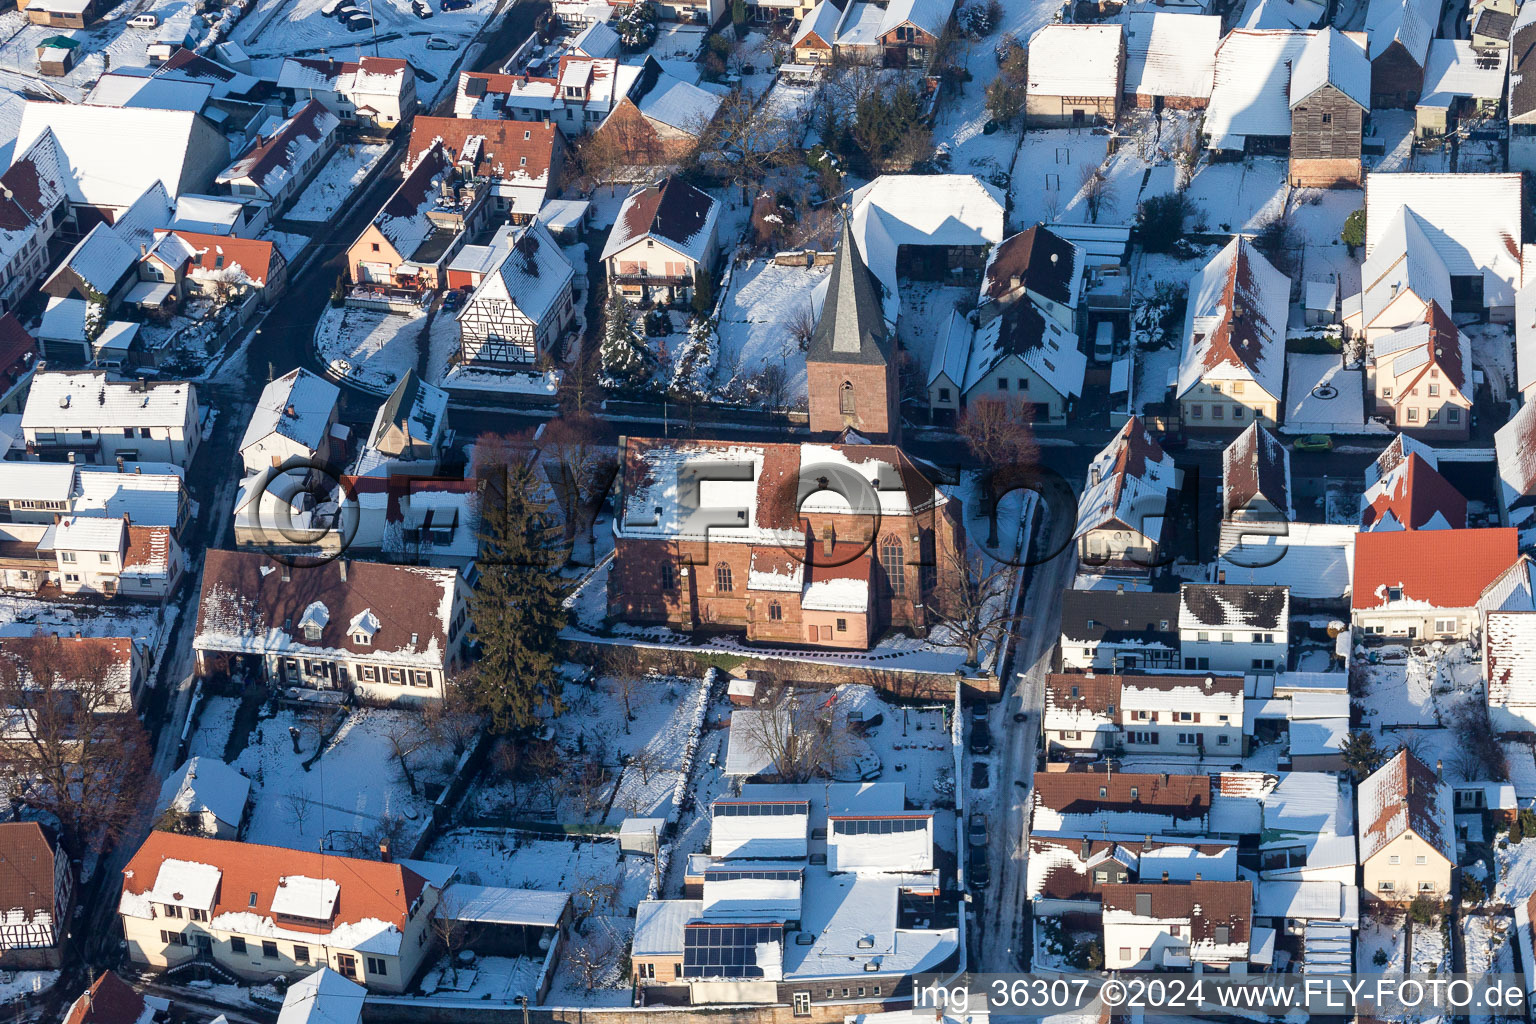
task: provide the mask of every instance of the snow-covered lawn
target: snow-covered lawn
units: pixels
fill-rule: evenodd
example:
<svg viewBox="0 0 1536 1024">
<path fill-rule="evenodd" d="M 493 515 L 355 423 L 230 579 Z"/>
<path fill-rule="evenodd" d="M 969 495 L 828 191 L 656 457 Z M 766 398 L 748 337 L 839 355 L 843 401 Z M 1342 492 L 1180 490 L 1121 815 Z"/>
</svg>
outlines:
<svg viewBox="0 0 1536 1024">
<path fill-rule="evenodd" d="M 1085 129 L 1051 129 L 1026 132 L 1014 160 L 1010 185 L 1015 223 L 1028 225 L 1042 220 L 1051 221 L 1064 211 L 1082 187 L 1086 177 L 1102 164 L 1107 152 L 1108 136 Z"/>
<path fill-rule="evenodd" d="M 367 390 L 388 393 L 407 371 L 417 368 L 421 330 L 425 322 L 425 315 L 387 312 L 345 306 L 340 308 L 327 307 L 317 323 L 315 334 L 316 350 L 334 373 Z"/>
<path fill-rule="evenodd" d="M 1251 157 L 1235 163 L 1204 164 L 1197 171 L 1187 191 L 1192 213 L 1185 227 L 1196 232 L 1256 231 L 1282 214 L 1287 188 L 1285 183 L 1287 164 L 1283 158 Z"/>
<path fill-rule="evenodd" d="M 795 318 L 812 315 L 812 292 L 829 274 L 830 267 L 781 266 L 768 258 L 737 266 L 733 272 L 730 289 L 721 307 L 718 329 L 720 351 L 714 381 L 717 392 L 729 390 L 734 382 L 738 387 L 759 376 L 768 364 L 782 364 L 790 384 L 786 399 L 792 406 L 802 403 L 806 398 L 805 357 L 788 330 Z"/>
<path fill-rule="evenodd" d="M 353 833 L 364 849 L 376 849 L 376 838 L 398 828 L 394 838 L 415 837 L 431 813 L 425 787 L 442 785 L 450 776 L 456 759 L 448 739 L 433 737 L 418 709 L 362 709 L 345 712 L 301 712 L 285 709 L 259 722 L 234 766 L 253 780 L 253 801 L 245 840 L 299 849 L 317 849 L 330 833 Z M 313 757 L 322 736 L 331 731 L 333 713 L 347 716 L 326 745 L 324 754 L 306 771 L 301 764 Z M 398 742 L 417 785 L 413 795 L 396 752 Z M 299 730 L 297 755 L 289 729 Z"/>
<path fill-rule="evenodd" d="M 897 327 L 898 337 L 902 345 L 911 355 L 919 379 L 925 379 L 932 360 L 933 352 L 957 306 L 967 311 L 976 305 L 978 294 L 977 285 L 962 286 L 913 281 L 903 282 L 901 314 Z"/>
<path fill-rule="evenodd" d="M 1352 190 L 1332 190 L 1306 189 L 1293 192 L 1288 219 L 1293 236 L 1300 248 L 1297 277 L 1304 281 L 1338 281 L 1340 301 L 1360 291 L 1360 253 L 1352 257 L 1340 238 L 1345 218 L 1363 205 L 1363 193 Z"/>
<path fill-rule="evenodd" d="M 1360 973 L 1400 973 L 1403 969 L 1406 921 L 1400 917 L 1391 922 L 1367 921 L 1363 922 L 1358 934 L 1356 970 Z M 1379 958 L 1378 953 L 1386 954 Z"/>
<path fill-rule="evenodd" d="M 188 757 L 210 757 L 222 761 L 241 701 L 236 697 L 205 695 L 198 714 L 197 727 L 190 739 Z"/>
<path fill-rule="evenodd" d="M 456 78 L 447 74 L 496 7 L 496 0 L 473 0 L 468 9 L 442 13 L 434 1 L 431 19 L 419 19 L 413 14 L 409 0 L 376 0 L 367 8 L 378 22 L 377 33 L 383 56 L 408 59 L 417 70 L 417 94 L 429 109 L 438 95 L 456 86 Z M 231 35 L 252 58 L 252 74 L 276 80 L 284 56 L 330 56 L 334 59 L 355 59 L 358 53 L 371 52 L 372 33 L 352 33 L 339 21 L 320 14 L 324 0 L 259 0 Z M 458 45 L 450 49 L 429 49 L 426 42 L 437 35 Z M 437 79 L 429 83 L 419 74 L 423 70 Z"/>
<path fill-rule="evenodd" d="M 685 768 L 685 751 L 708 687 L 700 680 L 665 677 L 627 678 L 601 677 L 591 685 L 567 686 L 564 696 L 568 708 L 557 723 L 556 738 L 566 765 L 591 760 L 608 767 L 608 779 L 593 790 L 572 779 L 572 785 L 538 785 L 520 781 L 497 780 L 476 788 L 471 803 L 476 812 L 514 819 L 546 819 L 562 824 L 619 824 L 625 817 L 670 817 Z M 625 727 L 626 704 L 633 718 Z"/>
<path fill-rule="evenodd" d="M 322 167 L 318 173 L 284 215 L 285 220 L 304 222 L 324 222 L 329 220 L 349 198 L 389 147 L 384 144 L 352 144 L 342 145 Z"/>
<path fill-rule="evenodd" d="M 1445 919 L 1441 917 L 1431 924 L 1413 924 L 1412 949 L 1412 962 L 1408 973 L 1444 973 L 1450 970 L 1451 962 L 1451 949 L 1445 930 Z"/>
</svg>

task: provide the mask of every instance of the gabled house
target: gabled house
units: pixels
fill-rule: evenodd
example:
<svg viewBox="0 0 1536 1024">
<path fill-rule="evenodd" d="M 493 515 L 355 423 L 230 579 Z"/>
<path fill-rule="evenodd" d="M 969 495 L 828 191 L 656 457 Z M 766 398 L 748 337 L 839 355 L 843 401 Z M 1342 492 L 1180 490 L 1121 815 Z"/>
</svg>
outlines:
<svg viewBox="0 0 1536 1024">
<path fill-rule="evenodd" d="M 1371 68 L 1363 41 L 1356 35 L 1347 35 L 1330 26 L 1317 30 L 1308 41 L 1296 63 L 1290 84 L 1291 137 L 1288 182 L 1297 187 L 1356 188 L 1361 184 L 1361 158 L 1364 120 L 1370 109 Z"/>
<path fill-rule="evenodd" d="M 170 1013 L 171 1001 L 162 997 L 141 994 L 125 982 L 114 971 L 106 970 L 71 1004 L 63 1020 L 63 1024 L 145 1024 Z"/>
<path fill-rule="evenodd" d="M 1477 624 L 1476 606 L 1485 587 L 1517 560 L 1517 531 L 1509 528 L 1488 529 L 1415 530 L 1362 533 L 1356 537 L 1351 600 L 1353 626 L 1361 636 L 1455 639 L 1466 638 Z"/>
<path fill-rule="evenodd" d="M 1390 474 L 1411 456 L 1416 455 L 1431 468 L 1438 469 L 1438 455 L 1434 448 L 1406 434 L 1398 433 L 1389 444 L 1373 462 L 1365 467 L 1364 482 L 1367 488 L 1374 485 L 1384 477 Z"/>
<path fill-rule="evenodd" d="M 1294 518 L 1289 451 L 1275 435 L 1257 423 L 1253 423 L 1224 450 L 1222 480 L 1222 520 L 1230 521 L 1286 522 Z"/>
<path fill-rule="evenodd" d="M 483 182 L 488 199 L 497 216 L 505 216 L 513 225 L 530 222 L 558 187 L 569 147 L 562 132 L 549 122 L 447 117 L 418 117 L 413 120 L 409 154 L 424 154 L 439 141 L 462 181 Z"/>
<path fill-rule="evenodd" d="M 1216 53 L 1221 41 L 1221 18 L 1213 15 L 1154 11 L 1129 13 L 1125 26 L 1126 53 L 1125 57 L 1124 102 L 1143 108 L 1198 109 L 1209 104 L 1215 75 Z"/>
<path fill-rule="evenodd" d="M 447 441 L 447 392 L 423 381 L 411 369 L 406 372 L 375 415 L 356 468 L 358 475 L 435 474 Z"/>
<path fill-rule="evenodd" d="M 1362 291 L 1357 302 L 1347 304 L 1344 328 L 1347 335 L 1364 337 L 1368 344 L 1398 329 L 1422 322 L 1431 304 L 1437 304 L 1442 310 L 1451 309 L 1452 297 L 1450 274 L 1439 252 L 1430 240 L 1423 220 L 1405 206 L 1390 213 L 1390 220 L 1366 257 L 1361 270 Z"/>
<path fill-rule="evenodd" d="M 1181 421 L 1186 429 L 1242 430 L 1252 421 L 1271 427 L 1277 424 L 1283 392 L 1285 327 L 1288 316 L 1290 280 L 1240 235 L 1219 252 L 1191 282 L 1182 351 L 1174 397 L 1179 402 Z"/>
<path fill-rule="evenodd" d="M 1369 487 L 1360 500 L 1361 531 L 1400 530 L 1433 530 L 1464 529 L 1467 524 L 1467 501 L 1437 470 L 1416 453 L 1411 453 Z"/>
<path fill-rule="evenodd" d="M 335 385 L 306 369 L 298 368 L 268 383 L 258 398 L 239 447 L 245 473 L 249 475 L 287 463 L 290 459 L 329 461 L 335 456 L 339 390 Z"/>
<path fill-rule="evenodd" d="M 1287 667 L 1290 604 L 1288 587 L 1235 584 L 1184 584 L 1180 589 L 1179 635 L 1183 664 L 1185 671 L 1250 672 L 1284 671 Z"/>
<path fill-rule="evenodd" d="M 1521 233 L 1522 179 L 1518 173 L 1449 174 L 1445 173 L 1370 174 L 1366 183 L 1366 255 L 1370 260 L 1386 234 L 1398 209 L 1407 209 L 1419 217 L 1427 239 L 1442 259 L 1451 279 L 1452 304 L 1446 313 L 1485 313 L 1495 322 L 1507 322 L 1514 313 L 1515 293 L 1521 281 Z M 1464 199 L 1469 194 L 1479 195 L 1479 202 L 1469 206 Z"/>
<path fill-rule="evenodd" d="M 287 264 L 279 248 L 270 241 L 176 230 L 155 232 L 155 241 L 138 260 L 138 280 L 168 287 L 157 290 L 170 292 L 167 297 L 177 302 L 196 297 L 237 304 L 246 294 L 255 293 L 262 304 L 268 305 L 281 295 L 286 286 Z M 138 304 L 159 306 L 165 304 L 152 286 Z"/>
<path fill-rule="evenodd" d="M 875 444 L 732 444 L 706 441 L 682 442 L 630 437 L 621 455 L 619 511 L 615 518 L 615 556 L 608 575 L 608 617 L 621 622 L 666 624 L 680 629 L 745 630 L 747 640 L 863 649 L 889 627 L 922 633 L 943 620 L 945 590 L 957 570 L 956 553 L 964 542 L 958 501 L 945 495 L 898 447 Z M 701 491 L 687 483 L 704 473 L 733 475 L 729 503 L 740 515 L 725 527 L 708 510 L 710 486 Z M 821 476 L 841 497 L 797 502 L 795 487 Z M 871 521 L 867 511 L 877 506 L 881 514 Z"/>
<path fill-rule="evenodd" d="M 206 559 L 194 646 L 199 674 L 213 675 L 245 667 L 274 686 L 350 691 L 365 699 L 389 703 L 411 703 L 443 697 L 446 676 L 459 665 L 466 640 L 466 589 L 456 570 L 335 559 L 296 571 L 259 553 L 209 549 Z"/>
<path fill-rule="evenodd" d="M 219 839 L 238 839 L 244 825 L 251 788 L 251 781 L 233 767 L 213 757 L 193 757 L 186 761 L 168 777 L 161 788 L 155 811 L 157 825 L 174 831 L 189 832 Z"/>
<path fill-rule="evenodd" d="M 453 114 L 458 118 L 491 120 L 500 119 L 553 123 L 568 137 L 582 136 L 603 124 L 618 102 L 625 98 L 641 75 L 641 67 L 622 64 L 617 59 L 567 54 L 561 57 L 553 77 L 466 71 L 460 73 Z"/>
<path fill-rule="evenodd" d="M 1251 882 L 1243 881 L 1194 881 L 1182 883 L 1105 885 L 1101 890 L 1105 969 L 1112 970 L 1155 971 L 1188 970 L 1238 974 L 1246 972 L 1249 960 L 1253 902 Z"/>
<path fill-rule="evenodd" d="M 1044 315 L 1031 300 L 1013 305 L 978 328 L 957 311 L 953 313 L 933 357 L 927 388 L 931 414 L 945 411 L 958 418 L 961 410 L 983 400 L 1028 408 L 1031 423 L 1064 426 L 1070 406 L 1081 394 L 1087 362 L 1072 331 Z M 964 373 L 957 372 L 963 357 Z"/>
<path fill-rule="evenodd" d="M 416 105 L 415 74 L 408 60 L 367 55 L 356 61 L 338 61 L 321 58 L 284 57 L 276 84 L 290 105 L 309 98 L 320 102 L 345 125 L 355 125 L 389 131 L 414 112 Z"/>
<path fill-rule="evenodd" d="M 818 0 L 814 7 L 798 22 L 790 44 L 795 62 L 806 64 L 832 64 L 834 57 L 837 29 L 844 12 L 833 0 Z"/>
<path fill-rule="evenodd" d="M 264 199 L 280 209 L 302 192 L 305 186 L 336 149 L 340 120 L 318 101 L 311 99 L 275 128 L 260 130 L 247 149 L 217 176 L 216 183 L 231 195 Z"/>
<path fill-rule="evenodd" d="M 109 223 L 97 223 L 74 247 L 44 282 L 41 291 L 50 296 L 103 302 L 106 310 L 113 310 L 137 280 L 135 270 L 138 253 L 123 241 Z"/>
<path fill-rule="evenodd" d="M 1309 30 L 1238 28 L 1228 33 L 1217 51 L 1212 91 L 1203 126 L 1209 149 L 1237 154 L 1284 152 L 1289 148 L 1291 131 L 1290 88 L 1294 69 L 1313 35 Z"/>
<path fill-rule="evenodd" d="M 939 41 L 949 23 L 956 0 L 889 0 L 879 28 L 879 40 L 883 53 L 882 64 L 887 67 L 926 69 L 934 58 Z"/>
<path fill-rule="evenodd" d="M 1126 45 L 1121 24 L 1081 24 L 1057 23 L 1038 29 L 1029 39 L 1025 117 L 1029 127 L 1071 127 L 1115 122 L 1125 81 Z"/>
<path fill-rule="evenodd" d="M 1031 835 L 1029 841 L 1027 893 L 1037 917 L 1069 913 L 1097 915 L 1102 911 L 1102 894 L 1106 886 L 1142 881 L 1151 882 L 1235 881 L 1237 877 L 1237 846 L 1229 842 L 1190 842 L 1142 837 L 1109 839 L 1091 837 L 1082 839 Z"/>
<path fill-rule="evenodd" d="M 1211 675 L 1197 676 L 1151 673 L 1115 675 L 1048 675 L 1046 683 L 1044 730 L 1048 755 L 1055 751 L 1104 753 L 1115 751 L 1159 757 L 1234 758 L 1244 756 L 1244 696 L 1242 675 Z"/>
<path fill-rule="evenodd" d="M 347 250 L 347 269 L 354 282 L 376 288 L 435 289 L 444 285 L 446 267 L 468 238 L 482 228 L 490 213 L 485 190 L 457 184 L 458 170 L 443 146 L 436 143 L 414 157 L 409 171 L 377 215 Z"/>
<path fill-rule="evenodd" d="M 595 132 L 611 140 L 626 163 L 653 165 L 678 163 L 695 152 L 723 101 L 721 97 L 667 72 L 654 58 L 647 56 L 634 83 L 622 98 L 616 99 L 612 110 Z"/>
<path fill-rule="evenodd" d="M 1472 401 L 1472 347 L 1446 311 L 1433 301 L 1427 309 L 1423 321 L 1377 338 L 1371 345 L 1372 358 L 1367 370 L 1367 385 L 1374 395 L 1374 414 L 1388 419 L 1397 431 L 1450 441 L 1464 440 L 1470 436 Z"/>
<path fill-rule="evenodd" d="M 0 926 L 0 963 L 6 970 L 44 970 L 60 968 L 63 960 L 64 942 L 75 904 L 76 884 L 71 861 L 54 831 L 34 822 L 11 821 L 0 824 L 0 900 L 7 908 L 5 920 Z"/>
<path fill-rule="evenodd" d="M 1474 42 L 1456 39 L 1434 39 L 1430 45 L 1423 90 L 1415 108 L 1415 132 L 1419 138 L 1438 139 L 1456 128 L 1460 120 L 1490 117 L 1497 113 L 1505 92 L 1509 51 L 1507 39 L 1497 48 L 1481 48 Z M 1504 18 L 1506 27 L 1511 16 L 1489 10 L 1489 20 Z"/>
<path fill-rule="evenodd" d="M 114 381 L 102 370 L 60 372 L 44 370 L 35 375 L 21 422 L 28 458 L 43 461 L 72 461 L 109 464 L 115 460 L 168 462 L 185 469 L 191 465 L 201 439 L 200 417 L 195 385 L 177 381 Z"/>
<path fill-rule="evenodd" d="M 1041 730 L 1048 760 L 1063 755 L 1084 754 L 1098 756 L 1112 750 L 1120 740 L 1117 714 L 1120 701 L 1120 677 L 1116 675 L 1078 674 L 1048 674 L 1045 681 Z M 1067 591 L 1067 595 L 1079 592 Z"/>
<path fill-rule="evenodd" d="M 1368 54 L 1371 62 L 1371 106 L 1375 108 L 1410 108 L 1421 95 L 1430 41 L 1437 35 L 1443 4 L 1442 0 L 1371 0 L 1366 13 L 1365 30 L 1369 38 Z"/>
<path fill-rule="evenodd" d="M 1079 500 L 1075 537 L 1081 564 L 1099 571 L 1145 575 L 1161 564 L 1171 496 L 1179 490 L 1181 474 L 1138 417 L 1130 417 L 1112 441 L 1095 458 L 1089 467 L 1087 484 Z"/>
<path fill-rule="evenodd" d="M 50 248 L 62 227 L 69 210 L 63 163 L 56 138 L 46 130 L 24 150 L 16 148 L 20 155 L 0 177 L 5 190 L 0 201 L 0 310 L 9 310 L 31 293 L 47 274 L 53 259 Z"/>
<path fill-rule="evenodd" d="M 1507 52 L 1510 46 L 1514 23 L 1519 5 L 1515 0 L 1471 0 L 1467 15 L 1470 32 L 1470 46 L 1477 52 L 1488 54 L 1501 50 Z"/>
<path fill-rule="evenodd" d="M 458 314 L 461 363 L 480 366 L 531 369 L 541 360 L 557 355 L 561 341 L 577 317 L 572 293 L 575 270 L 542 224 L 531 223 L 515 231 L 508 226 L 500 230 L 487 258 L 488 270 Z"/>
<path fill-rule="evenodd" d="M 1358 785 L 1359 856 L 1362 867 L 1362 889 L 1368 896 L 1388 903 L 1407 903 L 1422 895 L 1438 901 L 1450 897 L 1457 860 L 1452 788 L 1408 750 L 1401 750 Z"/>
<path fill-rule="evenodd" d="M 315 966 L 327 967 L 375 992 L 404 992 L 425 958 L 431 923 L 445 879 L 435 865 L 403 864 L 157 831 L 151 832 L 124 868 L 118 912 L 130 961 L 159 972 L 205 955 L 225 970 L 253 983 Z"/>
<path fill-rule="evenodd" d="M 718 255 L 717 225 L 721 206 L 716 200 L 675 175 L 632 191 L 620 208 L 614 227 L 600 255 L 610 283 L 632 299 L 646 300 L 687 301 L 699 274 L 712 274 Z"/>
<path fill-rule="evenodd" d="M 1069 671 L 1102 671 L 1171 670 L 1180 667 L 1178 622 L 1180 601 L 1177 593 L 1124 590 L 1092 590 L 1070 589 L 1060 594 L 1061 616 L 1059 652 L 1062 668 Z"/>
<path fill-rule="evenodd" d="M 1043 222 L 1005 238 L 989 251 L 983 272 L 977 308 L 977 322 L 984 325 L 1021 300 L 1026 299 L 1066 331 L 1075 333 L 1078 325 L 1078 308 L 1081 301 L 1085 255 L 1079 247 L 1056 234 Z"/>
</svg>

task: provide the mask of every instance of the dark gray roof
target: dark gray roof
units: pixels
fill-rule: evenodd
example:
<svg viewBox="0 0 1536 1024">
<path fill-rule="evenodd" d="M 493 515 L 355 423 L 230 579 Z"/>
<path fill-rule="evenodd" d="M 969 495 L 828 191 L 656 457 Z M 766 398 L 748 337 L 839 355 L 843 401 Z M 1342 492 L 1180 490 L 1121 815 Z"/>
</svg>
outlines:
<svg viewBox="0 0 1536 1024">
<path fill-rule="evenodd" d="M 414 369 L 408 369 L 381 409 L 379 420 L 380 428 L 393 425 L 408 433 L 410 429 L 409 419 L 417 398 L 418 382 Z"/>
<path fill-rule="evenodd" d="M 1186 584 L 1181 587 L 1182 613 L 1180 623 L 1186 627 L 1205 626 L 1216 628 L 1240 628 L 1266 630 L 1277 630 L 1286 625 L 1288 614 L 1288 588 L 1281 586 L 1224 584 Z"/>
<path fill-rule="evenodd" d="M 1509 60 L 1509 88 L 1508 113 L 1510 118 L 1527 117 L 1536 109 L 1536 74 L 1528 73 L 1526 65 L 1536 59 L 1536 21 L 1527 21 L 1514 27 Z"/>
<path fill-rule="evenodd" d="M 879 286 L 865 264 L 852 237 L 850 225 L 845 217 L 820 317 L 806 356 L 808 362 L 886 365 L 890 358 L 889 343 L 880 299 Z"/>
<path fill-rule="evenodd" d="M 1133 640 L 1177 646 L 1180 596 L 1176 593 L 1070 590 L 1063 593 L 1061 609 L 1061 635 L 1078 642 L 1123 642 Z"/>
</svg>

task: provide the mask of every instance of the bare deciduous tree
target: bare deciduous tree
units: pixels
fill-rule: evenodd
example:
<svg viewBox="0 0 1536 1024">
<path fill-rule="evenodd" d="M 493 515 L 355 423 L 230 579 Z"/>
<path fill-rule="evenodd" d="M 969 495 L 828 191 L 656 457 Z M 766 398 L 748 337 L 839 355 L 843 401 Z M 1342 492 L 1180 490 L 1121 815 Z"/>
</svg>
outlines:
<svg viewBox="0 0 1536 1024">
<path fill-rule="evenodd" d="M 787 693 L 769 707 L 744 715 L 744 738 L 758 749 L 761 756 L 767 760 L 770 772 L 783 782 L 798 784 L 829 775 L 839 753 L 840 741 L 833 716 L 823 711 L 813 700 L 794 693 Z"/>
<path fill-rule="evenodd" d="M 9 639 L 0 657 L 0 706 L 9 709 L 6 736 L 0 743 L 0 774 L 14 781 L 12 793 L 27 805 L 58 818 L 67 847 L 73 851 L 100 850 L 121 836 L 147 794 L 144 781 L 151 778 L 149 742 L 131 706 L 130 685 L 122 665 L 108 644 L 94 640 L 65 639 L 39 632 L 30 637 Z"/>
<path fill-rule="evenodd" d="M 584 528 L 590 545 L 595 542 L 595 521 L 617 472 L 617 457 L 613 447 L 604 441 L 605 431 L 601 422 L 589 413 L 575 412 L 555 419 L 548 424 L 537 443 L 544 460 L 544 468 L 560 504 L 566 511 L 568 540 L 573 539 L 576 531 Z"/>
<path fill-rule="evenodd" d="M 965 665 L 973 669 L 979 665 L 981 647 L 985 644 L 995 645 L 1016 631 L 1024 617 L 1013 608 L 1013 590 L 1019 569 L 1015 566 L 952 550 L 943 557 L 944 570 L 939 575 L 936 597 L 952 641 L 966 649 Z"/>
<path fill-rule="evenodd" d="M 312 802 L 308 793 L 296 787 L 289 790 L 284 796 L 284 804 L 289 822 L 293 825 L 300 835 L 304 835 L 304 827 L 312 808 Z"/>
<path fill-rule="evenodd" d="M 785 328 L 801 352 L 808 351 L 816 330 L 818 321 L 809 299 L 792 312 L 785 324 Z"/>
<path fill-rule="evenodd" d="M 619 963 L 619 946 L 615 941 L 611 929 L 601 922 L 596 922 L 566 949 L 565 956 L 588 992 L 592 991 L 607 973 Z"/>
<path fill-rule="evenodd" d="M 701 140 L 699 152 L 723 157 L 718 166 L 729 169 L 722 176 L 737 186 L 761 185 L 773 171 L 802 159 L 803 152 L 799 144 L 804 134 L 804 125 L 779 113 L 766 104 L 756 104 L 751 96 L 738 88 L 725 97 L 711 119 L 694 127 Z"/>
<path fill-rule="evenodd" d="M 1096 166 L 1084 166 L 1082 171 L 1081 190 L 1089 215 L 1090 221 L 1096 223 L 1100 211 L 1104 203 L 1112 197 L 1112 187 L 1101 167 Z"/>
</svg>

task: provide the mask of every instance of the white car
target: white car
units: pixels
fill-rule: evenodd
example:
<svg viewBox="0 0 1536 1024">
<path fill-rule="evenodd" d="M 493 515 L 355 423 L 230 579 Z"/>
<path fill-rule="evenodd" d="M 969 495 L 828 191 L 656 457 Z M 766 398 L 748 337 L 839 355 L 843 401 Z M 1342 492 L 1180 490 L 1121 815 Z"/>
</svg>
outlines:
<svg viewBox="0 0 1536 1024">
<path fill-rule="evenodd" d="M 149 13 L 144 13 L 132 17 L 128 22 L 129 27 L 137 29 L 153 29 L 159 26 L 159 20 L 156 15 Z"/>
<path fill-rule="evenodd" d="M 432 36 L 427 40 L 426 48 L 432 50 L 453 50 L 458 48 L 452 41 L 440 36 Z"/>
</svg>

